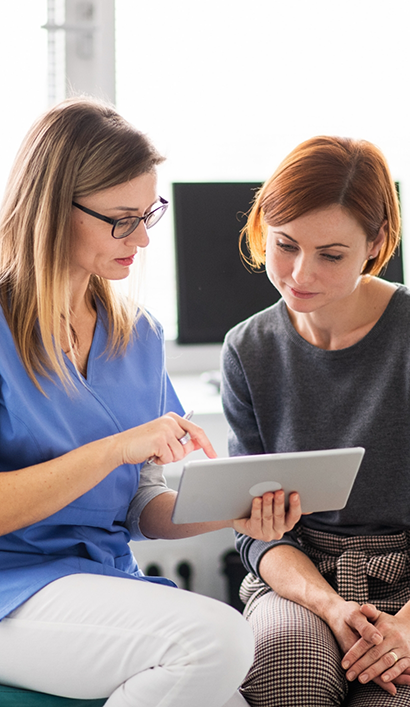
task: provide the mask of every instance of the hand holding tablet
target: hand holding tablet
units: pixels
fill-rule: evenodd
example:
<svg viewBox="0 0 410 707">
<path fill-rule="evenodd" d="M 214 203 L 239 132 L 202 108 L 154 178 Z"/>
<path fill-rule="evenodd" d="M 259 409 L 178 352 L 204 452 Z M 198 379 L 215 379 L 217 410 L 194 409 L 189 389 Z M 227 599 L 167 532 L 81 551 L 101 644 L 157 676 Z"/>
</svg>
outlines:
<svg viewBox="0 0 410 707">
<path fill-rule="evenodd" d="M 340 449 L 259 455 L 190 461 L 186 463 L 182 474 L 172 519 L 174 523 L 184 523 L 229 520 L 249 517 L 253 498 L 258 497 L 269 491 L 284 489 L 287 501 L 290 492 L 297 491 L 300 495 L 303 513 L 333 510 L 343 508 L 346 504 L 361 463 L 365 450 L 361 447 Z"/>
</svg>

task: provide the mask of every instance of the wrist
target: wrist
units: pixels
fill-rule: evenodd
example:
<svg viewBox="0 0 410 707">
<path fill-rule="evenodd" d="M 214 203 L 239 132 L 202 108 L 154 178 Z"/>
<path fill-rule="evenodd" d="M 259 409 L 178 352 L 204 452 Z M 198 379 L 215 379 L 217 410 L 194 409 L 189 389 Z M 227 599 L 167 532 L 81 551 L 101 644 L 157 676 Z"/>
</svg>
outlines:
<svg viewBox="0 0 410 707">
<path fill-rule="evenodd" d="M 104 460 L 106 460 L 111 468 L 114 469 L 121 465 L 125 463 L 123 456 L 123 446 L 121 438 L 121 433 L 117 433 L 104 439 L 105 445 L 102 451 L 104 456 Z"/>
<path fill-rule="evenodd" d="M 331 627 L 337 623 L 340 619 L 342 609 L 346 602 L 343 598 L 339 596 L 335 591 L 324 596 L 320 602 L 320 606 L 317 614 Z"/>
</svg>

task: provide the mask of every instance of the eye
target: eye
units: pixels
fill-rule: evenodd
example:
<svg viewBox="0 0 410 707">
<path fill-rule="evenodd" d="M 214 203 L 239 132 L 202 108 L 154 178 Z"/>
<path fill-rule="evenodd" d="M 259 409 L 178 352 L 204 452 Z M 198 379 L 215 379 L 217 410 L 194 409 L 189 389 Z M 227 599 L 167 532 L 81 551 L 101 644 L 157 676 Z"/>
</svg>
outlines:
<svg viewBox="0 0 410 707">
<path fill-rule="evenodd" d="M 115 229 L 115 237 L 124 237 L 128 235 L 134 231 L 138 224 L 138 220 L 134 217 L 123 217 L 116 222 Z"/>
<path fill-rule="evenodd" d="M 343 255 L 334 255 L 326 253 L 323 253 L 321 254 L 324 259 L 331 262 L 335 262 L 340 261 L 343 259 Z"/>
<path fill-rule="evenodd" d="M 278 241 L 277 244 L 277 245 L 282 251 L 287 252 L 295 252 L 297 249 L 297 247 L 291 244 Z"/>
<path fill-rule="evenodd" d="M 132 227 L 135 222 L 135 217 L 123 217 L 118 222 L 120 227 L 124 229 L 131 227 Z"/>
</svg>

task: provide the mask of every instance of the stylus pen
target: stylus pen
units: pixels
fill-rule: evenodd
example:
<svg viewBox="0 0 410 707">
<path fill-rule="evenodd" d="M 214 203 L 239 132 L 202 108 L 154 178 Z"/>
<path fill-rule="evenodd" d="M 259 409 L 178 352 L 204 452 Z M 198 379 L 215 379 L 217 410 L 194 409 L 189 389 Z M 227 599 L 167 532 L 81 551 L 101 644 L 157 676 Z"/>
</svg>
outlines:
<svg viewBox="0 0 410 707">
<path fill-rule="evenodd" d="M 182 445 L 185 445 L 191 438 L 189 433 L 188 432 L 180 438 L 179 441 Z M 194 413 L 193 409 L 183 416 L 183 419 L 190 420 Z M 155 458 L 157 458 L 153 456 L 148 459 L 146 463 L 151 464 L 155 463 Z"/>
<path fill-rule="evenodd" d="M 187 432 L 184 436 L 179 439 L 179 442 L 183 445 L 187 444 L 187 443 L 191 438 L 189 433 Z M 193 409 L 183 416 L 183 419 L 190 420 L 194 413 Z"/>
</svg>

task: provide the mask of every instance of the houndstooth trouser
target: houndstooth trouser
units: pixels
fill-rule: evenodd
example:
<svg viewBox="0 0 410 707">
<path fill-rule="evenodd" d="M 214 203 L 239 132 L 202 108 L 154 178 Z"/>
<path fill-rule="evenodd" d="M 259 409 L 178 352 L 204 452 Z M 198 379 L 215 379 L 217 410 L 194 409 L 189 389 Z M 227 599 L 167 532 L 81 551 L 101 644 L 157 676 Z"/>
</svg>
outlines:
<svg viewBox="0 0 410 707">
<path fill-rule="evenodd" d="M 398 686 L 395 698 L 372 682 L 364 686 L 357 682 L 349 684 L 341 667 L 342 654 L 332 632 L 324 621 L 311 611 L 278 595 L 250 573 L 243 581 L 240 594 L 245 604 L 245 616 L 253 628 L 256 644 L 255 660 L 241 688 L 241 692 L 252 707 L 365 707 L 410 707 L 410 687 Z M 344 599 L 362 604 L 368 602 L 375 604 L 379 610 L 394 614 L 410 599 L 410 532 L 391 535 L 345 537 L 299 528 L 297 532 L 300 545 L 322 574 Z"/>
</svg>

